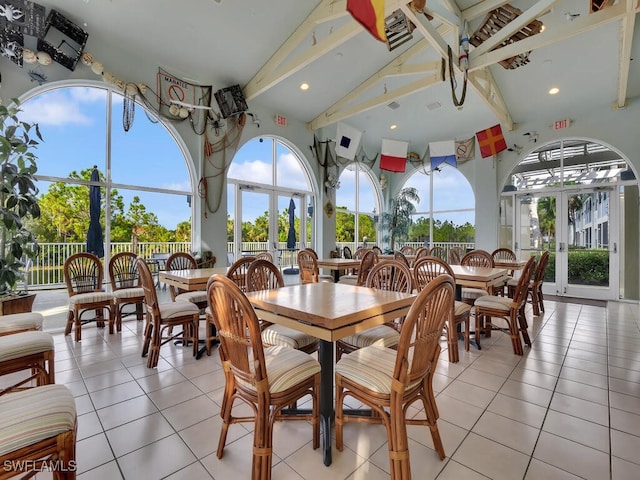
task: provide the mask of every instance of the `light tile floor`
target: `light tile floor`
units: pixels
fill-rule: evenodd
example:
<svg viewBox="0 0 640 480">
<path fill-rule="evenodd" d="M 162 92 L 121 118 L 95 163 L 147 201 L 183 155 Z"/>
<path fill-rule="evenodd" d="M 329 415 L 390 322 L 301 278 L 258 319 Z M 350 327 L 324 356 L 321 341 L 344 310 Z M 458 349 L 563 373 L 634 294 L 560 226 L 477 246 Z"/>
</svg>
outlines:
<svg viewBox="0 0 640 480">
<path fill-rule="evenodd" d="M 447 456 L 442 462 L 432 448 L 429 432 L 423 427 L 409 426 L 411 466 L 414 479 L 614 479 L 640 479 L 640 309 L 634 304 L 611 302 L 605 307 L 546 301 L 546 313 L 536 318 L 528 311 L 532 344 L 523 357 L 514 356 L 509 338 L 498 333 L 482 341 L 483 350 L 460 351 L 460 363 L 449 364 L 444 340 L 434 384 L 440 416 L 439 427 Z M 148 369 L 140 356 L 142 321 L 125 320 L 121 334 L 112 335 L 92 325 L 84 326 L 82 342 L 75 344 L 71 337 L 56 333 L 56 381 L 67 385 L 75 396 L 79 419 L 77 455 L 80 479 L 229 479 L 250 478 L 252 439 L 251 426 L 231 425 L 223 460 L 215 456 L 221 421 L 219 415 L 224 380 L 217 352 L 195 361 L 190 349 L 168 344 L 162 347 L 158 369 Z M 345 451 L 333 451 L 333 465 L 324 468 L 320 451 L 311 449 L 311 426 L 302 422 L 278 423 L 274 433 L 273 479 L 389 479 L 386 435 L 383 426 L 348 424 L 345 428 Z"/>
</svg>

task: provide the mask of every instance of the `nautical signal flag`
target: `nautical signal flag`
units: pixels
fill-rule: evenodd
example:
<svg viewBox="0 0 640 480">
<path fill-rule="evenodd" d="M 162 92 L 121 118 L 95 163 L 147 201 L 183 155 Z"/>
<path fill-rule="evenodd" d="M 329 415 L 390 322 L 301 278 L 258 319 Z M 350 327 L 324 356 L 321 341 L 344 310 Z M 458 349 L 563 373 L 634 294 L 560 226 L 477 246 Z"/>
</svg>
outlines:
<svg viewBox="0 0 640 480">
<path fill-rule="evenodd" d="M 400 173 L 405 172 L 406 162 L 409 142 L 386 139 L 382 139 L 380 163 L 380 169 Z"/>
<path fill-rule="evenodd" d="M 363 132 L 346 124 L 339 122 L 337 125 L 337 130 L 335 151 L 336 155 L 349 160 L 354 160 L 359 147 Z"/>
<path fill-rule="evenodd" d="M 475 137 L 473 136 L 468 139 L 464 140 L 455 140 L 456 150 L 456 159 L 459 164 L 471 160 L 475 157 Z"/>
<path fill-rule="evenodd" d="M 431 167 L 431 170 L 435 170 L 440 164 L 445 163 L 457 168 L 456 155 L 456 148 L 454 140 L 447 141 L 431 142 L 429 144 L 429 151 Z"/>
<path fill-rule="evenodd" d="M 507 149 L 507 145 L 502 132 L 500 124 L 494 126 L 476 133 L 477 138 L 482 158 L 489 157 Z"/>
<path fill-rule="evenodd" d="M 377 39 L 386 43 L 387 39 L 385 28 L 385 4 L 384 0 L 347 0 L 347 10 L 351 15 L 357 21 Z"/>
</svg>

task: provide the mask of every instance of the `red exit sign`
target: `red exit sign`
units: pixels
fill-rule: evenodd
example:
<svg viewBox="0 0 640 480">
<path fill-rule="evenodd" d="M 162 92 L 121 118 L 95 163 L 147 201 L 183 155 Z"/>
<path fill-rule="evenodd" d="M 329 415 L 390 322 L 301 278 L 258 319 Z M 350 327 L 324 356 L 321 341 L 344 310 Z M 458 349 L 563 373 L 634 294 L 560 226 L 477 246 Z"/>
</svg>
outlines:
<svg viewBox="0 0 640 480">
<path fill-rule="evenodd" d="M 285 116 L 281 115 L 275 115 L 274 118 L 274 120 L 277 126 L 286 127 L 287 123 L 287 120 Z"/>
<path fill-rule="evenodd" d="M 553 129 L 555 130 L 559 130 L 568 128 L 571 124 L 571 120 L 567 118 L 568 119 L 563 119 L 554 121 L 553 125 Z"/>
</svg>

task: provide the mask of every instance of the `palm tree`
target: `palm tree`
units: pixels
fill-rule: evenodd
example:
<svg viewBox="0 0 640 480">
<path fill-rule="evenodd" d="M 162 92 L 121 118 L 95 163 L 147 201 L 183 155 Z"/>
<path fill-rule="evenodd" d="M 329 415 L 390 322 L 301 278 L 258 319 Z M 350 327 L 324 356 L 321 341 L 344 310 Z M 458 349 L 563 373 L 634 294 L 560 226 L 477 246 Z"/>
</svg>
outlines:
<svg viewBox="0 0 640 480">
<path fill-rule="evenodd" d="M 394 251 L 396 239 L 402 240 L 407 238 L 412 221 L 411 217 L 416 211 L 416 205 L 421 201 L 417 189 L 413 187 L 408 187 L 400 190 L 396 196 L 391 200 L 390 213 L 386 212 L 382 214 L 382 228 L 384 232 L 383 237 L 384 241 L 390 241 L 390 248 Z"/>
<path fill-rule="evenodd" d="M 549 248 L 551 245 L 551 239 L 555 237 L 556 209 L 556 202 L 555 197 L 542 197 L 538 199 L 537 206 L 537 211 L 538 221 L 543 237 L 543 243 L 544 243 L 545 232 L 548 239 Z"/>
</svg>

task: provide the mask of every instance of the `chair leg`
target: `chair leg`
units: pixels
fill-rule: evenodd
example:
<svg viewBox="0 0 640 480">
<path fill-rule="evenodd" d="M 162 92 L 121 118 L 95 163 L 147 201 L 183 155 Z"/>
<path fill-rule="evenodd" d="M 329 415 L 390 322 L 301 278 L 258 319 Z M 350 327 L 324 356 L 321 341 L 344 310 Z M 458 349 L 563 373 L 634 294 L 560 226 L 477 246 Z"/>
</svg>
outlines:
<svg viewBox="0 0 640 480">
<path fill-rule="evenodd" d="M 76 463 L 76 432 L 72 430 L 58 435 L 57 440 L 58 459 L 64 468 L 59 468 L 54 470 L 53 477 L 56 480 L 75 480 L 76 476 L 76 469 L 74 467 Z"/>
<path fill-rule="evenodd" d="M 448 353 L 449 363 L 455 363 L 459 361 L 458 342 L 458 335 L 457 328 L 455 328 L 455 325 L 447 325 L 447 331 Z"/>
<path fill-rule="evenodd" d="M 109 331 L 110 334 L 114 334 L 115 325 L 115 316 L 116 318 L 115 311 L 114 313 L 115 307 L 113 303 L 113 301 L 108 308 L 107 306 L 108 311 L 108 315 Z"/>
<path fill-rule="evenodd" d="M 468 315 L 465 320 L 465 330 L 464 345 L 465 351 L 469 351 L 470 347 L 470 325 L 471 317 L 472 316 Z"/>
<path fill-rule="evenodd" d="M 125 305 L 118 304 L 118 303 L 114 305 L 115 313 L 115 320 L 116 330 L 117 332 L 121 332 L 122 322 L 122 310 L 124 306 Z"/>
<path fill-rule="evenodd" d="M 402 407 L 402 400 L 401 395 L 392 393 L 390 412 L 390 420 L 388 424 L 389 460 L 392 479 L 410 479 L 411 475 L 409 454 L 408 439 L 404 414 Z M 393 398 L 394 396 L 399 397 L 395 402 Z"/>
<path fill-rule="evenodd" d="M 74 324 L 75 332 L 75 341 L 77 342 L 81 341 L 81 328 L 80 313 L 79 309 L 75 309 L 74 314 L 74 320 L 75 326 Z"/>
<path fill-rule="evenodd" d="M 223 362 L 223 368 L 225 372 L 226 381 L 225 382 L 225 390 L 223 395 L 222 406 L 220 413 L 223 422 L 220 433 L 217 451 L 217 456 L 220 460 L 223 456 L 229 426 L 231 422 L 231 413 L 234 399 L 233 395 L 234 393 L 233 376 L 230 372 L 228 362 Z"/>
<path fill-rule="evenodd" d="M 542 287 L 540 286 L 538 290 L 538 299 L 540 310 L 543 312 L 545 312 L 544 303 L 544 296 L 542 291 Z"/>
<path fill-rule="evenodd" d="M 336 447 L 338 451 L 343 451 L 343 413 L 344 391 L 342 384 L 341 378 L 336 374 L 335 387 L 336 391 L 335 396 L 335 425 L 336 443 Z"/>
<path fill-rule="evenodd" d="M 151 341 L 152 336 L 153 326 L 148 320 L 146 326 L 145 324 L 144 335 L 144 340 L 142 352 L 141 356 L 143 357 L 147 356 L 149 350 L 149 346 Z"/>
<path fill-rule="evenodd" d="M 159 352 L 161 344 L 161 334 L 162 328 L 158 327 L 153 329 L 149 355 L 147 364 L 148 368 L 153 368 L 157 367 L 158 362 L 159 358 Z"/>
<path fill-rule="evenodd" d="M 518 326 L 525 344 L 530 347 L 531 345 L 531 341 L 528 332 L 528 324 L 526 320 L 525 311 L 523 307 L 517 314 L 518 322 Z"/>
<path fill-rule="evenodd" d="M 103 328 L 105 327 L 104 318 L 104 310 L 105 309 L 101 308 L 99 309 L 95 309 L 96 323 L 97 327 L 99 328 Z"/>
<path fill-rule="evenodd" d="M 272 455 L 272 430 L 269 405 L 263 400 L 259 400 L 255 419 L 252 468 L 252 480 L 271 480 Z"/>
<path fill-rule="evenodd" d="M 65 328 L 65 336 L 70 334 L 73 326 L 74 320 L 74 312 L 73 310 L 69 310 L 67 316 L 67 320 Z"/>
</svg>

